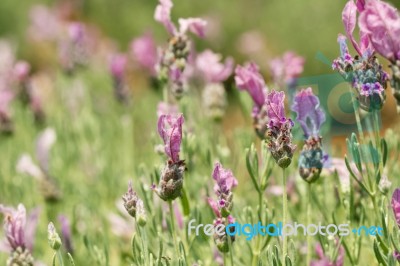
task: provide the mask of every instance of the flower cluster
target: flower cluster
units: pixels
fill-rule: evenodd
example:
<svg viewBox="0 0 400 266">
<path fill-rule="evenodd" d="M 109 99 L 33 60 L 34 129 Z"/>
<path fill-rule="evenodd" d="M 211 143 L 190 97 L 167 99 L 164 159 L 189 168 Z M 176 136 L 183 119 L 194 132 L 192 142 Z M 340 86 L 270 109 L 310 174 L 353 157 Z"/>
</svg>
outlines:
<svg viewBox="0 0 400 266">
<path fill-rule="evenodd" d="M 124 194 L 122 198 L 124 203 L 123 204 L 125 208 L 129 215 L 136 219 L 136 220 L 140 226 L 144 226 L 146 223 L 146 213 L 144 207 L 143 202 L 137 195 L 135 191 L 133 191 L 132 184 L 131 180 L 128 185 L 128 191 Z"/>
<path fill-rule="evenodd" d="M 359 5 L 359 9 L 361 12 L 358 23 L 360 28 L 369 39 L 376 52 L 383 56 L 391 62 L 392 74 L 392 79 L 391 79 L 393 90 L 393 94 L 397 102 L 398 113 L 400 110 L 400 14 L 394 7 L 383 1 L 371 0 Z"/>
<path fill-rule="evenodd" d="M 212 175 L 215 182 L 214 191 L 219 199 L 216 201 L 211 198 L 208 198 L 208 202 L 213 211 L 216 216 L 216 218 L 213 223 L 215 227 L 221 224 L 227 225 L 228 224 L 234 223 L 234 219 L 231 215 L 231 211 L 233 206 L 233 197 L 232 188 L 237 186 L 238 182 L 230 169 L 224 169 L 220 163 L 216 163 Z M 226 233 L 222 235 L 214 234 L 214 240 L 216 244 L 218 249 L 222 252 L 229 252 L 229 241 L 228 237 Z M 234 237 L 231 237 L 231 241 L 234 242 Z"/>
<path fill-rule="evenodd" d="M 398 187 L 393 193 L 391 201 L 391 204 L 395 220 L 398 227 L 400 228 L 400 190 Z M 400 250 L 395 250 L 394 252 L 394 256 L 400 263 Z"/>
<path fill-rule="evenodd" d="M 21 265 L 34 266 L 34 260 L 31 253 L 32 251 L 37 222 L 39 214 L 39 209 L 35 209 L 27 218 L 26 210 L 23 204 L 19 204 L 17 209 L 0 205 L 0 211 L 4 216 L 4 229 L 6 240 L 1 241 L 0 244 L 3 248 L 2 250 L 10 253 L 6 266 Z"/>
<path fill-rule="evenodd" d="M 278 92 L 274 90 L 267 94 L 265 103 L 266 107 L 266 114 L 268 119 L 266 136 L 267 134 L 267 146 L 277 164 L 282 168 L 287 168 L 291 163 L 292 159 L 296 146 L 292 142 L 292 136 L 291 131 L 294 124 L 290 118 L 286 118 L 285 113 L 284 104 L 285 94 L 282 92 Z"/>
<path fill-rule="evenodd" d="M 169 158 L 162 172 L 159 187 L 157 190 L 153 184 L 153 187 L 158 195 L 165 201 L 170 201 L 175 199 L 180 196 L 183 185 L 183 174 L 186 169 L 184 160 L 180 160 L 179 156 L 182 139 L 182 127 L 184 120 L 183 115 L 175 116 L 162 114 L 159 118 L 158 123 L 158 132 L 164 143 L 164 152 Z"/>
<path fill-rule="evenodd" d="M 253 109 L 252 113 L 253 121 L 253 126 L 258 136 L 262 139 L 266 138 L 265 134 L 267 130 L 267 125 L 268 121 L 267 112 L 265 104 L 267 89 L 265 82 L 262 76 L 259 72 L 259 67 L 254 63 L 249 63 L 243 66 L 237 66 L 235 70 L 235 78 L 236 86 L 241 90 L 246 90 L 250 95 L 253 101 Z"/>
<path fill-rule="evenodd" d="M 305 142 L 299 158 L 299 172 L 301 177 L 308 182 L 313 182 L 318 179 L 322 170 L 323 166 L 327 159 L 327 157 L 322 148 L 322 138 L 320 135 L 320 129 L 325 120 L 325 114 L 320 105 L 318 97 L 314 95 L 310 87 L 302 90 L 296 94 L 292 108 L 293 111 L 297 113 L 297 120 L 303 130 L 305 138 Z"/>
<path fill-rule="evenodd" d="M 166 49 L 160 51 L 158 63 L 156 69 L 160 80 L 165 81 L 171 81 L 172 91 L 176 98 L 180 98 L 184 90 L 184 71 L 186 67 L 190 51 L 190 41 L 187 32 L 189 31 L 200 37 L 204 37 L 205 31 L 206 21 L 199 18 L 193 18 L 179 19 L 179 30 L 171 20 L 170 14 L 173 4 L 171 0 L 159 0 L 159 4 L 156 8 L 154 16 L 155 20 L 163 24 L 170 35 L 171 36 Z"/>
<path fill-rule="evenodd" d="M 387 73 L 383 71 L 382 65 L 379 64 L 378 60 L 374 55 L 375 51 L 367 34 L 366 34 L 361 27 L 360 34 L 360 43 L 357 43 L 353 35 L 356 24 L 357 11 L 363 13 L 361 4 L 357 6 L 353 1 L 349 1 L 344 8 L 342 15 L 342 20 L 344 24 L 347 36 L 350 40 L 358 54 L 353 57 L 350 54 L 346 42 L 346 37 L 342 35 L 339 35 L 338 40 L 340 47 L 341 56 L 333 61 L 332 67 L 336 70 L 351 84 L 355 91 L 356 97 L 359 102 L 362 109 L 368 112 L 381 109 L 386 99 L 385 90 L 387 86 L 388 77 Z"/>
</svg>

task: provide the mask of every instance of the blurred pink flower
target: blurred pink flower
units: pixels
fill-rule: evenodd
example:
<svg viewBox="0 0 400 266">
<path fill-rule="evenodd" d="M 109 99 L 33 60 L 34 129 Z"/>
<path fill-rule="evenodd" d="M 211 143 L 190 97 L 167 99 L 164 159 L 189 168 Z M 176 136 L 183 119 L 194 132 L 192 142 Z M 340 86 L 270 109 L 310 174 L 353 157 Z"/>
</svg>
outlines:
<svg viewBox="0 0 400 266">
<path fill-rule="evenodd" d="M 277 84 L 281 86 L 285 85 L 290 84 L 295 81 L 295 79 L 299 77 L 303 71 L 305 60 L 303 57 L 299 56 L 293 51 L 287 51 L 281 58 L 277 58 L 273 59 L 270 63 L 270 67 L 272 75 L 273 81 Z"/>
<path fill-rule="evenodd" d="M 179 19 L 180 30 L 180 34 L 186 34 L 187 31 L 189 31 L 193 33 L 198 36 L 203 38 L 205 35 L 205 28 L 207 24 L 208 23 L 204 20 L 199 18 L 188 18 L 184 19 L 183 18 Z"/>
<path fill-rule="evenodd" d="M 157 49 L 153 37 L 149 32 L 131 41 L 130 50 L 133 57 L 139 64 L 143 68 L 150 72 L 151 75 L 155 75 L 155 67 L 157 63 L 158 54 L 157 53 Z"/>
<path fill-rule="evenodd" d="M 344 265 L 344 261 L 345 251 L 342 245 L 339 248 L 338 255 L 335 261 L 331 261 L 331 259 L 323 253 L 323 250 L 320 244 L 318 243 L 315 248 L 317 254 L 319 258 L 319 260 L 315 260 L 311 262 L 310 266 L 342 266 Z"/>
<path fill-rule="evenodd" d="M 34 209 L 27 217 L 26 210 L 23 204 L 19 204 L 17 208 L 9 207 L 0 204 L 0 211 L 4 216 L 4 229 L 6 240 L 1 241 L 0 247 L 3 249 L 0 251 L 10 252 L 15 250 L 20 247 L 23 250 L 27 249 L 30 251 L 32 251 L 36 229 L 37 224 L 40 211 L 38 208 Z"/>
<path fill-rule="evenodd" d="M 248 63 L 243 66 L 238 65 L 235 70 L 235 80 L 237 87 L 241 90 L 245 90 L 249 93 L 252 98 L 255 105 L 260 109 L 264 105 L 266 94 L 267 89 L 266 88 L 265 82 L 262 76 L 259 71 L 259 67 L 254 63 Z"/>
<path fill-rule="evenodd" d="M 168 115 L 177 116 L 178 114 L 178 106 L 176 105 L 161 101 L 161 102 L 158 103 L 157 108 L 157 117 L 159 117 L 163 115 Z"/>
<path fill-rule="evenodd" d="M 154 19 L 158 22 L 162 23 L 170 34 L 173 35 L 176 33 L 176 28 L 174 24 L 172 23 L 170 15 L 173 4 L 171 0 L 159 0 L 159 3 L 155 10 Z"/>
<path fill-rule="evenodd" d="M 73 254 L 74 250 L 72 242 L 72 238 L 71 229 L 70 223 L 68 217 L 64 215 L 60 215 L 59 214 L 58 219 L 61 225 L 61 230 L 62 242 L 65 247 L 66 251 L 72 254 Z"/>
<path fill-rule="evenodd" d="M 358 20 L 361 31 L 365 33 L 368 37 L 376 51 L 384 57 L 393 62 L 400 59 L 400 15 L 396 8 L 383 1 L 374 0 L 366 1 L 366 2 Z"/>
<path fill-rule="evenodd" d="M 111 57 L 111 58 L 109 66 L 110 71 L 113 77 L 117 79 L 121 79 L 123 76 L 126 68 L 127 62 L 127 58 L 125 54 L 116 54 Z"/>
<path fill-rule="evenodd" d="M 178 116 L 166 115 L 164 114 L 159 117 L 158 122 L 158 130 L 159 134 L 163 140 L 166 154 L 174 163 L 179 162 L 179 157 L 180 147 L 182 140 L 182 127 L 184 120 L 182 113 Z"/>
<path fill-rule="evenodd" d="M 31 9 L 29 13 L 30 21 L 30 25 L 28 31 L 29 36 L 35 40 L 42 41 L 42 40 L 49 41 L 55 41 L 59 37 L 59 33 L 61 28 L 61 23 L 55 14 L 56 13 L 45 5 L 34 5 Z"/>
<path fill-rule="evenodd" d="M 196 59 L 196 66 L 204 78 L 208 83 L 221 82 L 225 80 L 232 74 L 234 61 L 231 57 L 227 58 L 224 63 L 221 62 L 222 56 L 213 52 L 210 50 L 206 50 L 199 54 Z"/>
<path fill-rule="evenodd" d="M 159 0 L 159 3 L 155 10 L 154 19 L 158 22 L 162 23 L 167 30 L 172 36 L 179 35 L 185 35 L 189 31 L 195 34 L 200 37 L 204 37 L 205 28 L 207 24 L 205 20 L 198 18 L 190 18 L 182 19 L 184 18 L 179 19 L 179 33 L 176 28 L 176 27 L 172 21 L 170 15 L 173 4 L 171 0 Z"/>
<path fill-rule="evenodd" d="M 400 228 L 400 189 L 398 188 L 396 188 L 392 195 L 391 204 L 395 218 L 397 224 Z"/>
<path fill-rule="evenodd" d="M 14 65 L 13 72 L 13 77 L 16 81 L 20 82 L 24 82 L 28 78 L 31 67 L 29 63 L 25 61 L 19 61 Z"/>
</svg>

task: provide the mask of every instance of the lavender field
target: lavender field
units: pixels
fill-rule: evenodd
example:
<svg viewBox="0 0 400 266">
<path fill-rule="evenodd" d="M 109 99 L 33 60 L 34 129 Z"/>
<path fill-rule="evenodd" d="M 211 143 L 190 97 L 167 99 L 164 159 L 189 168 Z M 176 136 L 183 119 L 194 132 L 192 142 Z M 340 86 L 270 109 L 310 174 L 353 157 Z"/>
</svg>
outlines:
<svg viewBox="0 0 400 266">
<path fill-rule="evenodd" d="M 6 0 L 0 2 L 0 163 L 0 265 L 13 266 L 73 265 L 208 266 L 232 265 L 245 266 L 290 266 L 397 265 L 400 260 L 400 16 L 398 0 L 301 1 L 253 0 L 222 1 L 144 0 L 87 1 L 77 0 Z"/>
</svg>

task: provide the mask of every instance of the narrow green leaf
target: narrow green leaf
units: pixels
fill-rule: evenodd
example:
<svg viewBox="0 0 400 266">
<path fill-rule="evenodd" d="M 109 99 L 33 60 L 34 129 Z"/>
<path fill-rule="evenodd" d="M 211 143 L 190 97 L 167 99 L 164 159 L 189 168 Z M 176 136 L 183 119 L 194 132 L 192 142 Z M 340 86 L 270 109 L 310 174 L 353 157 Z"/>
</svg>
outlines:
<svg viewBox="0 0 400 266">
<path fill-rule="evenodd" d="M 385 257 L 381 252 L 378 246 L 378 244 L 375 238 L 373 248 L 374 249 L 375 257 L 377 258 L 378 262 L 385 266 L 387 266 L 387 263 Z"/>
<path fill-rule="evenodd" d="M 386 166 L 386 164 L 388 156 L 388 146 L 386 140 L 382 138 L 381 141 L 382 158 L 383 162 L 383 166 Z"/>
<path fill-rule="evenodd" d="M 183 211 L 184 216 L 189 216 L 190 212 L 190 204 L 188 198 L 187 193 L 185 188 L 182 188 L 181 199 L 181 203 Z"/>
</svg>

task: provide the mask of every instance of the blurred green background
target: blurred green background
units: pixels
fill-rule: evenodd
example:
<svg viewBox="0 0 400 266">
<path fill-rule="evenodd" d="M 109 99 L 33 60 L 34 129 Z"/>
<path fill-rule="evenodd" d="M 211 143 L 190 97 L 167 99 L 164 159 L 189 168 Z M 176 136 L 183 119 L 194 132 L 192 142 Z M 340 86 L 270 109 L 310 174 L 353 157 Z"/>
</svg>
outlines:
<svg viewBox="0 0 400 266">
<path fill-rule="evenodd" d="M 226 55 L 233 55 L 239 62 L 249 59 L 238 52 L 237 41 L 242 33 L 254 30 L 259 31 L 265 39 L 267 55 L 276 56 L 281 54 L 286 50 L 294 50 L 306 58 L 305 75 L 315 75 L 331 72 L 330 66 L 316 59 L 316 53 L 320 52 L 329 59 L 335 58 L 338 53 L 336 38 L 337 34 L 344 31 L 341 20 L 341 12 L 346 1 L 318 0 L 289 0 L 285 1 L 277 0 L 220 0 L 216 1 L 210 0 L 197 1 L 183 0 L 175 0 L 172 16 L 175 21 L 180 17 L 198 16 L 210 18 L 214 21 L 219 21 L 219 34 L 208 39 L 197 42 L 197 49 L 209 47 Z M 104 34 L 116 40 L 122 49 L 126 48 L 130 40 L 148 30 L 152 31 L 158 40 L 162 41 L 167 35 L 163 27 L 154 21 L 153 15 L 157 0 L 89 0 L 85 1 L 72 0 L 79 8 L 78 18 L 90 23 L 97 25 Z M 0 36 L 6 36 L 21 41 L 18 51 L 23 58 L 29 48 L 23 45 L 25 30 L 29 21 L 28 17 L 30 6 L 39 3 L 54 5 L 58 1 L 22 0 L 1 0 L 0 5 Z M 400 2 L 393 0 L 389 2 L 400 8 Z M 211 24 L 211 32 L 217 31 L 215 27 Z"/>
</svg>

